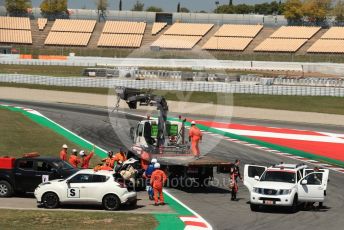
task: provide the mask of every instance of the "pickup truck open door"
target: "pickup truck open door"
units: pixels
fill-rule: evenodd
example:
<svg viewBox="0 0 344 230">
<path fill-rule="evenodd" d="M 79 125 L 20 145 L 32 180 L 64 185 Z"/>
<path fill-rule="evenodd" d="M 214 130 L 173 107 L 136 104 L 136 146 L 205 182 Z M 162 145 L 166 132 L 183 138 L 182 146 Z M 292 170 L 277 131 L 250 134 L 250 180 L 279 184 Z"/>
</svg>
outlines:
<svg viewBox="0 0 344 230">
<path fill-rule="evenodd" d="M 250 192 L 251 192 L 254 186 L 257 182 L 257 181 L 254 176 L 258 176 L 260 178 L 261 176 L 267 168 L 268 167 L 255 165 L 250 165 L 246 164 L 244 167 L 244 184 Z"/>
<path fill-rule="evenodd" d="M 322 171 L 309 173 L 302 179 L 298 182 L 298 197 L 300 201 L 307 202 L 321 202 L 324 200 L 325 196 L 325 192 L 327 188 L 327 184 L 329 175 L 329 170 L 327 169 L 322 169 Z"/>
</svg>

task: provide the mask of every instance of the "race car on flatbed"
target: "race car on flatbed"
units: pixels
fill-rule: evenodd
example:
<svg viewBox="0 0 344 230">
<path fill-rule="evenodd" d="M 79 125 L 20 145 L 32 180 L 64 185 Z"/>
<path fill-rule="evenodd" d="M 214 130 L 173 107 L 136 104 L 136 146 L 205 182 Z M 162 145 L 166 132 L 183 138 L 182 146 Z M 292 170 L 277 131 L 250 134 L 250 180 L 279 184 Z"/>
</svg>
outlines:
<svg viewBox="0 0 344 230">
<path fill-rule="evenodd" d="M 96 171 L 89 169 L 85 169 L 77 172 L 66 179 L 59 179 L 41 183 L 36 189 L 34 193 L 38 203 L 43 205 L 43 207 L 51 209 L 56 208 L 61 204 L 98 204 L 103 206 L 105 210 L 110 210 L 110 211 L 119 209 L 122 204 L 126 204 L 132 206 L 136 206 L 137 198 L 136 192 L 128 190 L 124 182 L 117 181 L 114 175 L 115 171 L 106 171 L 104 170 Z"/>
<path fill-rule="evenodd" d="M 261 206 L 286 206 L 291 207 L 292 211 L 296 211 L 299 203 L 310 202 L 323 202 L 325 199 L 329 173 L 329 169 L 319 169 L 315 170 L 304 164 L 285 164 L 283 163 L 269 167 L 253 165 L 245 165 L 244 172 L 244 184 L 248 189 L 250 193 L 250 206 L 252 211 L 258 211 Z"/>
<path fill-rule="evenodd" d="M 30 154 L 25 157 L 16 159 L 9 157 L 0 157 L 0 197 L 9 197 L 16 193 L 33 193 L 36 187 L 41 183 L 49 180 L 65 178 L 75 173 L 77 170 L 73 168 L 70 164 L 58 158 L 52 157 L 41 157 L 37 154 L 31 155 Z"/>
<path fill-rule="evenodd" d="M 141 106 L 156 106 L 159 113 L 158 118 L 150 118 L 139 121 L 135 127 L 131 127 L 130 134 L 132 140 L 134 144 L 128 153 L 128 157 L 135 157 L 147 162 L 153 158 L 157 158 L 163 170 L 167 172 L 169 179 L 169 185 L 173 187 L 177 187 L 188 184 L 192 187 L 205 186 L 214 178 L 214 170 L 218 173 L 228 173 L 232 164 L 226 160 L 218 159 L 207 155 L 203 155 L 199 158 L 194 157 L 190 150 L 190 145 L 185 140 L 186 131 L 185 126 L 186 120 L 167 120 L 168 107 L 167 102 L 164 97 L 140 90 L 128 88 L 116 87 L 117 103 L 115 109 L 118 108 L 120 100 L 124 100 L 128 105 L 130 109 L 137 109 L 137 103 Z"/>
</svg>

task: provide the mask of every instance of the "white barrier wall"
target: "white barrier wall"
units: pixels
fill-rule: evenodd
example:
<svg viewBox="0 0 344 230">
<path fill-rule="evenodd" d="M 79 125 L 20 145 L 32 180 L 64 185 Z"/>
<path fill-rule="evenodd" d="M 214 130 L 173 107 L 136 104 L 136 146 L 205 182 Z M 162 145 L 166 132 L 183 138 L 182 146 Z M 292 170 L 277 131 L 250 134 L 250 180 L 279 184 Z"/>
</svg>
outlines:
<svg viewBox="0 0 344 230">
<path fill-rule="evenodd" d="M 218 93 L 241 93 L 256 94 L 279 95 L 319 96 L 329 96 L 344 97 L 344 87 L 318 87 L 296 86 L 287 86 L 261 85 L 237 83 L 202 82 L 174 81 L 159 81 L 141 80 L 143 81 L 102 78 L 78 77 L 55 77 L 30 75 L 14 74 L 0 74 L 0 82 L 32 84 L 46 85 L 65 86 L 87 87 L 108 88 L 112 88 L 117 86 L 121 86 L 130 88 L 145 89 L 170 90 L 183 91 L 213 92 Z"/>
</svg>

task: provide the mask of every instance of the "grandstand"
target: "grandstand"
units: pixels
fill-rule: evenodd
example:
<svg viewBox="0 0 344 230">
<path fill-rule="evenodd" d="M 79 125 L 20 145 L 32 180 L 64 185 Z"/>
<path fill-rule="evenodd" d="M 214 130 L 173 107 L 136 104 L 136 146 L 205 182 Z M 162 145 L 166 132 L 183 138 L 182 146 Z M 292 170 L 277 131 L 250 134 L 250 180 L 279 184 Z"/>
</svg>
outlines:
<svg viewBox="0 0 344 230">
<path fill-rule="evenodd" d="M 31 26 L 29 18 L 11 17 L 0 17 L 0 43 L 21 44 L 32 44 Z"/>
<path fill-rule="evenodd" d="M 97 45 L 100 47 L 114 47 L 139 48 L 141 45 L 146 26 L 146 22 L 140 22 L 118 21 L 107 21 L 105 24 Z"/>
<path fill-rule="evenodd" d="M 156 35 L 167 26 L 167 23 L 163 22 L 154 22 L 152 28 L 151 33 L 152 35 Z"/>
<path fill-rule="evenodd" d="M 215 34 L 216 37 L 248 37 L 252 38 L 256 37 L 259 32 L 263 29 L 263 25 L 243 25 L 225 24 L 220 27 L 220 28 Z"/>
<path fill-rule="evenodd" d="M 162 49 L 173 49 L 178 54 L 179 50 L 185 54 L 184 49 L 191 50 L 197 45 L 203 49 L 212 52 L 217 55 L 229 50 L 235 54 L 251 54 L 255 52 L 282 53 L 294 53 L 298 55 L 317 53 L 323 53 L 340 54 L 344 53 L 341 47 L 344 40 L 344 29 L 340 27 L 333 27 L 328 30 L 317 27 L 293 27 L 289 26 L 275 27 L 268 27 L 258 24 L 253 25 L 237 24 L 228 24 L 216 25 L 209 23 L 185 23 L 181 19 L 171 25 L 165 22 L 121 21 L 113 21 L 99 22 L 95 20 L 59 19 L 54 22 L 49 21 L 45 18 L 38 18 L 32 21 L 28 18 L 8 17 L 0 17 L 0 43 L 5 45 L 12 44 L 15 49 L 19 45 L 36 49 L 43 48 L 53 50 L 58 46 L 73 47 L 80 49 L 105 50 L 115 53 L 118 48 L 130 50 L 145 46 Z"/>
<path fill-rule="evenodd" d="M 77 20 L 57 19 L 54 23 L 44 43 L 46 45 L 72 46 L 87 46 L 93 31 L 96 24 L 96 20 Z"/>
<path fill-rule="evenodd" d="M 282 26 L 269 37 L 272 38 L 284 38 L 303 39 L 309 39 L 315 35 L 321 28 L 322 27 L 315 27 L 297 26 Z"/>
<path fill-rule="evenodd" d="M 223 24 L 219 29 L 203 46 L 202 49 L 213 50 L 241 51 L 245 50 L 248 45 L 252 42 L 253 38 L 257 36 L 259 32 L 263 29 L 263 25 L 241 25 Z"/>
<path fill-rule="evenodd" d="M 303 45 L 307 42 L 307 39 L 297 39 L 279 38 L 268 38 L 265 40 L 253 50 L 255 51 L 274 52 L 296 52 Z"/>
<path fill-rule="evenodd" d="M 331 27 L 327 32 L 322 35 L 320 39 L 315 42 L 307 51 L 309 53 L 324 53 L 343 54 L 344 52 L 344 28 L 342 27 Z"/>
<path fill-rule="evenodd" d="M 162 36 L 159 37 L 156 41 L 151 44 L 151 47 L 156 47 L 170 49 L 192 49 L 202 38 L 204 36 L 213 28 L 214 24 L 207 24 L 185 23 L 175 23 L 165 31 Z"/>
<path fill-rule="evenodd" d="M 44 30 L 45 26 L 46 28 L 47 22 L 48 20 L 45 18 L 38 18 L 37 23 L 39 30 Z"/>
<path fill-rule="evenodd" d="M 266 39 L 255 48 L 254 51 L 259 52 L 282 52 L 295 53 L 310 39 L 322 28 L 320 27 L 316 27 L 294 26 L 282 26 Z"/>
<path fill-rule="evenodd" d="M 161 35 L 159 39 L 152 43 L 154 44 L 150 45 L 153 47 L 157 47 L 169 49 L 192 49 L 202 38 L 202 36 L 189 36 L 165 35 Z"/>
</svg>

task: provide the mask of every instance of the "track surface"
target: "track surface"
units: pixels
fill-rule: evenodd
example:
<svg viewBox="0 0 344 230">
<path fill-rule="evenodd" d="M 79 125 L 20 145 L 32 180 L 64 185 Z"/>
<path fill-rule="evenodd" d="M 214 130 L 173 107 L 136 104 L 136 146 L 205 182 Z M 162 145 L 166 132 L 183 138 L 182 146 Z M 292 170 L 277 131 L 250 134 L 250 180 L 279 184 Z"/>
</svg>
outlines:
<svg viewBox="0 0 344 230">
<path fill-rule="evenodd" d="M 344 224 L 344 178 L 343 174 L 330 171 L 330 181 L 327 192 L 326 208 L 317 211 L 306 209 L 302 209 L 298 212 L 294 214 L 290 214 L 283 209 L 268 209 L 264 211 L 256 213 L 251 212 L 248 203 L 248 191 L 242 184 L 239 189 L 239 201 L 235 202 L 230 201 L 230 195 L 226 185 L 218 185 L 202 190 L 180 190 L 170 189 L 169 191 L 184 203 L 197 212 L 203 217 L 216 229 L 293 229 L 321 229 L 334 230 L 341 229 Z M 106 149 L 116 149 L 123 144 L 130 146 L 128 130 L 129 126 L 133 126 L 140 118 L 133 116 L 121 116 L 117 114 L 110 119 L 107 110 L 100 108 L 95 108 L 71 105 L 34 103 L 24 102 L 16 102 L 17 105 L 30 107 L 39 111 L 48 117 L 92 142 Z M 201 146 L 202 152 L 208 152 L 213 156 L 225 159 L 229 161 L 233 161 L 237 158 L 241 160 L 242 165 L 249 163 L 265 165 L 270 165 L 274 163 L 283 161 L 293 163 L 299 163 L 298 162 L 287 158 L 226 141 L 221 141 L 215 137 L 205 136 L 204 141 Z M 285 127 L 301 129 L 313 129 L 319 131 L 339 132 L 343 130 L 339 127 L 326 126 L 307 124 L 307 125 L 292 123 L 274 122 L 254 120 L 247 120 L 235 119 L 235 122 L 280 127 Z M 228 178 L 220 175 L 215 178 L 220 180 Z"/>
</svg>

